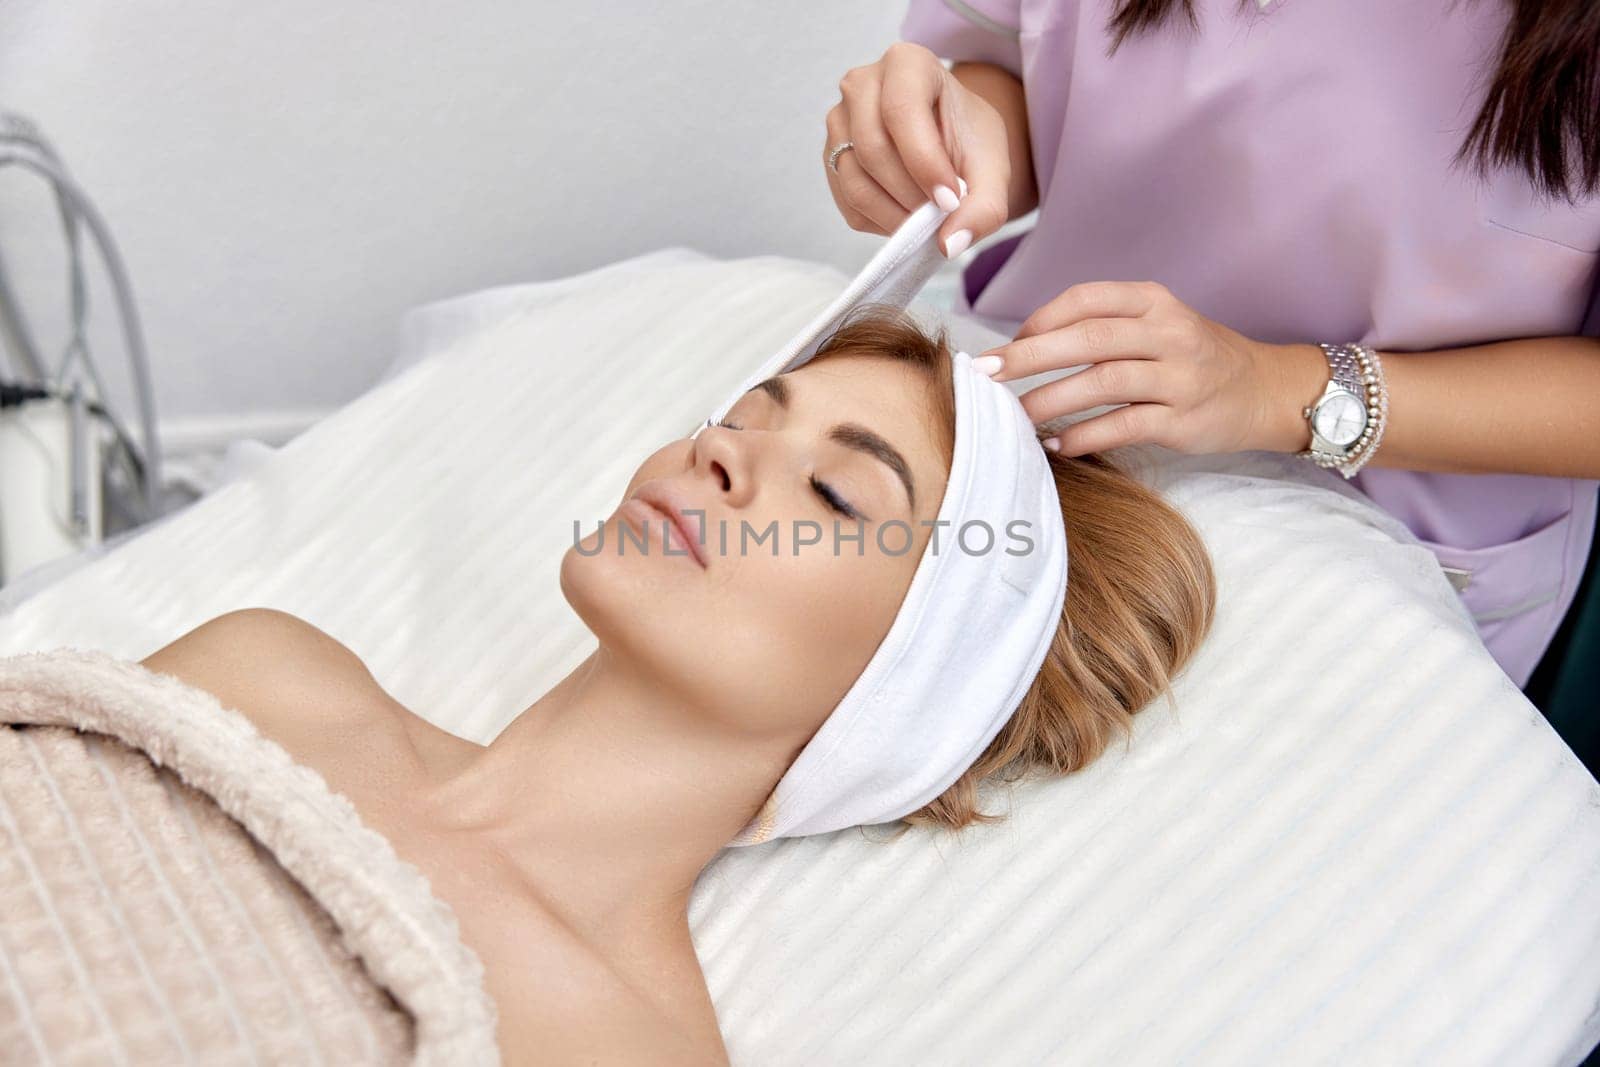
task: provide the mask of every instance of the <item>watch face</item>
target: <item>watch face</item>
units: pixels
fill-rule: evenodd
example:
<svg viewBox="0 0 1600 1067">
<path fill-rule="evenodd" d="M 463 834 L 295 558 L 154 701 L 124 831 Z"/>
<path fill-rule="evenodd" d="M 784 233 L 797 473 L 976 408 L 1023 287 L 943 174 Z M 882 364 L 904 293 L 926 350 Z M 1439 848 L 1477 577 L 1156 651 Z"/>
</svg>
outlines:
<svg viewBox="0 0 1600 1067">
<path fill-rule="evenodd" d="M 1327 397 L 1318 405 L 1313 414 L 1314 427 L 1320 436 L 1337 447 L 1346 447 L 1357 440 L 1367 423 L 1366 406 L 1357 397 L 1345 392 L 1337 392 Z"/>
</svg>

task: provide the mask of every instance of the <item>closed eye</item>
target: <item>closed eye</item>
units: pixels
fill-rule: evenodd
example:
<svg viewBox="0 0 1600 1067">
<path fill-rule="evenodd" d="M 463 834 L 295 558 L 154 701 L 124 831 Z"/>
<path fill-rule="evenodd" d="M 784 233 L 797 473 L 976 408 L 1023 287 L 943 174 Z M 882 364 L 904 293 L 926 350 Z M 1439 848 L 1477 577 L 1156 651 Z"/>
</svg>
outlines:
<svg viewBox="0 0 1600 1067">
<path fill-rule="evenodd" d="M 820 481 L 815 475 L 810 475 L 809 480 L 811 485 L 832 509 L 850 518 L 857 519 L 862 518 L 855 510 L 826 483 Z"/>
<path fill-rule="evenodd" d="M 849 518 L 860 520 L 862 516 L 854 508 L 827 483 L 821 481 L 813 474 L 808 477 L 810 485 L 831 509 Z M 708 420 L 708 425 L 739 431 L 742 427 L 724 419 L 719 420 L 715 419 Z"/>
</svg>

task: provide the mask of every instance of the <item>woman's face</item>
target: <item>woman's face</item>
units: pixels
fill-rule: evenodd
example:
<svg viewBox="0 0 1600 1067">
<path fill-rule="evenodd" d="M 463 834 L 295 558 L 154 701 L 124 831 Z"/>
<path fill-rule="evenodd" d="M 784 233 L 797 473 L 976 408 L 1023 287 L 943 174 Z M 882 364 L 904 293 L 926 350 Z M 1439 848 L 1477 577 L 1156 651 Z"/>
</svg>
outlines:
<svg viewBox="0 0 1600 1067">
<path fill-rule="evenodd" d="M 851 687 L 889 630 L 929 538 L 945 489 L 949 463 L 929 405 L 927 372 L 892 358 L 839 354 L 804 365 L 744 394 L 718 424 L 665 445 L 648 457 L 633 476 L 616 511 L 566 553 L 561 568 L 562 592 L 604 646 L 665 691 L 730 730 L 766 738 L 791 736 L 797 753 Z M 703 513 L 684 517 L 695 546 L 662 535 L 670 520 L 638 502 L 640 497 Z"/>
</svg>

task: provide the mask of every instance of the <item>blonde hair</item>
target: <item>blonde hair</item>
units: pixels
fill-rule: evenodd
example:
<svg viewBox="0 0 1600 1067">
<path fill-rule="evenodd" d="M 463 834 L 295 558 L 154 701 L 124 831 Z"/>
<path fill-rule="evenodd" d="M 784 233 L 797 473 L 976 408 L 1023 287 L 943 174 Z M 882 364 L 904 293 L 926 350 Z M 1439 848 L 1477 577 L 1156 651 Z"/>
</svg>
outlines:
<svg viewBox="0 0 1600 1067">
<path fill-rule="evenodd" d="M 954 830 L 1003 818 L 977 810 L 978 783 L 1004 770 L 1008 782 L 1033 772 L 1064 775 L 1090 765 L 1118 736 L 1130 740 L 1133 715 L 1165 693 L 1201 644 L 1213 620 L 1216 591 L 1213 569 L 1200 537 L 1186 519 L 1157 493 L 1113 461 L 1096 453 L 1073 458 L 1046 451 L 1061 503 L 1070 559 L 1069 576 L 1061 618 L 1041 669 L 1014 713 L 976 761 L 941 795 L 904 819 L 906 823 Z M 864 304 L 852 310 L 819 349 L 814 359 L 844 355 L 885 357 L 907 361 L 929 372 L 929 398 L 936 424 L 945 428 L 945 462 L 953 455 L 954 417 L 951 352 L 944 328 L 930 337 L 909 314 L 889 304 Z"/>
</svg>

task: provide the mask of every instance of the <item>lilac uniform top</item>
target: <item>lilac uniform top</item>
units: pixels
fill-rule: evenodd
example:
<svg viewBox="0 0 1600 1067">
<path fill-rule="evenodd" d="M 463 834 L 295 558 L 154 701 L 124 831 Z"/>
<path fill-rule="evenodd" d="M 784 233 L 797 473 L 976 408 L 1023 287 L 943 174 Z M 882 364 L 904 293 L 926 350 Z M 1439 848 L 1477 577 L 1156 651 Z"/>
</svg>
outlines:
<svg viewBox="0 0 1600 1067">
<path fill-rule="evenodd" d="M 1180 12 L 1157 30 L 1129 37 L 1108 60 L 1110 0 L 912 0 L 900 34 L 947 59 L 993 62 L 1020 77 L 1025 89 L 1040 207 L 1034 228 L 979 250 L 965 270 L 960 310 L 1018 323 L 1073 283 L 1099 279 L 1160 281 L 1196 311 L 1265 343 L 1360 342 L 1382 351 L 1428 350 L 1547 335 L 1600 335 L 1600 197 L 1540 202 L 1524 172 L 1500 166 L 1485 184 L 1448 164 L 1482 103 L 1509 6 L 1508 0 L 1270 0 L 1239 7 L 1238 0 L 1196 0 L 1197 32 Z M 1597 482 L 1521 475 L 1449 475 L 1367 467 L 1351 483 L 1407 524 L 1448 566 L 1471 572 L 1462 595 L 1490 651 L 1517 685 L 1524 685 L 1573 598 L 1586 561 L 1595 523 Z M 1529 366 L 1506 362 L 1507 390 Z"/>
</svg>

